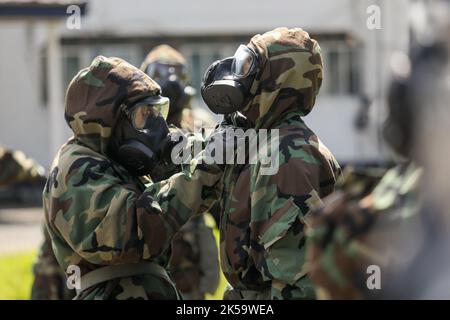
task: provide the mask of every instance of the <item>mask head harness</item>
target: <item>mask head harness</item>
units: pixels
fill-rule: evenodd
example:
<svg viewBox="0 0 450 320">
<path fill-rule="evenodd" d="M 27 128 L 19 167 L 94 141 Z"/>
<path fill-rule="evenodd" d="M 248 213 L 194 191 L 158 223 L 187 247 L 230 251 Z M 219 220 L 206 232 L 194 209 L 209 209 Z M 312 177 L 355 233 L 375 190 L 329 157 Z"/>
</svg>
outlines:
<svg viewBox="0 0 450 320">
<path fill-rule="evenodd" d="M 215 62 L 206 70 L 201 87 L 201 94 L 203 99 L 209 108 L 216 114 L 229 114 L 242 109 L 249 101 L 251 97 L 250 90 L 254 80 L 259 70 L 260 64 L 258 55 L 250 48 L 244 45 L 240 45 L 233 57 L 229 57 Z"/>
<path fill-rule="evenodd" d="M 151 96 L 137 102 L 130 106 L 123 104 L 120 108 L 120 115 L 117 123 L 114 129 L 110 143 L 110 150 L 112 157 L 129 171 L 132 175 L 139 176 L 150 174 L 152 170 L 158 162 L 161 150 L 167 141 L 169 132 L 166 120 L 169 108 L 169 98 L 159 96 Z"/>
</svg>

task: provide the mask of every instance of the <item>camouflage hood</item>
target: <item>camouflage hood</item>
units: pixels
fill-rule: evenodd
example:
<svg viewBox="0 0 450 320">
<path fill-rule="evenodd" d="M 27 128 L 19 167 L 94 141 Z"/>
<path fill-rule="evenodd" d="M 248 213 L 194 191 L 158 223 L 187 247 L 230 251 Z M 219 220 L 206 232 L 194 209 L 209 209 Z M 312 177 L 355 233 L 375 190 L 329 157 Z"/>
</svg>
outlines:
<svg viewBox="0 0 450 320">
<path fill-rule="evenodd" d="M 93 61 L 90 66 L 80 71 L 73 79 L 69 85 L 66 95 L 65 110 L 65 117 L 68 124 L 74 133 L 75 138 L 88 147 L 99 153 L 106 154 L 108 143 L 119 115 L 119 108 L 122 104 L 129 105 L 145 97 L 160 94 L 160 86 L 143 72 L 120 58 L 107 58 L 99 55 Z"/>
<path fill-rule="evenodd" d="M 308 33 L 299 28 L 292 29 L 278 28 L 261 35 L 255 35 L 247 45 L 259 54 L 261 70 L 254 82 L 251 91 L 254 97 L 244 109 L 243 113 L 254 123 L 256 128 L 269 128 L 279 119 L 286 114 L 293 111 L 305 116 L 312 110 L 322 82 L 322 64 L 321 51 L 317 42 L 309 37 Z"/>
<path fill-rule="evenodd" d="M 164 44 L 165 45 L 159 45 L 149 52 L 140 68 L 144 73 L 150 63 L 156 62 L 170 64 L 175 64 L 186 65 L 186 61 L 182 54 L 172 47 Z"/>
</svg>

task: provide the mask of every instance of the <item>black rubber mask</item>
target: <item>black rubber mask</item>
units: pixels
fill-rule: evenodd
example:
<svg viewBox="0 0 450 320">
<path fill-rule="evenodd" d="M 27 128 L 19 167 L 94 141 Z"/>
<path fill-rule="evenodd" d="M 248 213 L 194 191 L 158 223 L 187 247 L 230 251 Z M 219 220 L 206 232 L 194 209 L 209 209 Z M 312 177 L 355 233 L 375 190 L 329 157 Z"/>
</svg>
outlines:
<svg viewBox="0 0 450 320">
<path fill-rule="evenodd" d="M 146 98 L 138 102 L 131 107 L 124 110 L 114 130 L 111 142 L 111 151 L 115 159 L 129 171 L 132 175 L 139 176 L 150 174 L 152 170 L 156 165 L 159 160 L 161 151 L 168 139 L 169 129 L 165 119 L 167 116 L 169 105 L 168 99 L 160 96 Z"/>
<path fill-rule="evenodd" d="M 205 73 L 201 89 L 201 94 L 203 99 L 212 112 L 219 114 L 229 114 L 240 110 L 248 103 L 250 96 L 250 90 L 258 70 L 258 57 L 256 53 L 246 46 L 241 45 L 236 52 L 234 56 L 217 61 L 210 65 Z"/>
</svg>

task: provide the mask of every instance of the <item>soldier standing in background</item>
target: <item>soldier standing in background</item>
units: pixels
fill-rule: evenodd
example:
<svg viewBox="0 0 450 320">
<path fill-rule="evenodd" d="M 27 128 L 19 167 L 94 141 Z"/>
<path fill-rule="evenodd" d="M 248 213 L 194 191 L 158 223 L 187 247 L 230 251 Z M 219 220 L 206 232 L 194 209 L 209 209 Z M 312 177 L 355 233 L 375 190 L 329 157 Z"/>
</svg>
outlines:
<svg viewBox="0 0 450 320">
<path fill-rule="evenodd" d="M 141 71 L 119 58 L 107 58 L 100 56 L 93 60 L 92 64 L 78 73 L 69 85 L 66 96 L 65 118 L 75 136 L 62 146 L 56 157 L 43 193 L 46 224 L 56 259 L 64 270 L 70 265 L 79 266 L 81 273 L 81 286 L 76 299 L 180 299 L 179 292 L 166 272 L 172 238 L 183 224 L 196 214 L 206 211 L 219 195 L 218 182 L 222 175 L 223 166 L 203 163 L 203 153 L 197 156 L 177 174 L 173 175 L 170 155 L 175 142 L 165 120 L 169 109 L 168 99 L 162 96 L 159 85 Z M 221 132 L 215 132 L 206 143 L 206 147 L 224 137 Z M 149 182 L 145 175 L 149 175 L 155 183 Z M 227 144 L 226 148 L 234 148 L 234 144 Z M 155 176 L 167 179 L 160 181 Z"/>
<path fill-rule="evenodd" d="M 313 109 L 322 81 L 322 59 L 319 44 L 301 29 L 278 28 L 261 35 L 255 35 L 247 45 L 240 45 L 234 56 L 213 63 L 206 72 L 202 87 L 202 97 L 211 110 L 220 114 L 226 114 L 225 124 L 229 121 L 241 124 L 243 129 L 252 129 L 256 132 L 267 132 L 268 140 L 275 139 L 271 132 L 279 133 L 279 143 L 275 142 L 277 149 L 273 155 L 280 162 L 273 174 L 264 174 L 264 165 L 259 160 L 253 163 L 227 165 L 224 173 L 221 203 L 220 242 L 220 259 L 223 272 L 232 287 L 225 294 L 225 299 L 303 299 L 314 298 L 314 290 L 308 276 L 303 270 L 305 259 L 305 218 L 315 206 L 321 203 L 321 198 L 333 192 L 336 181 L 340 173 L 340 167 L 332 154 L 302 119 Z"/>
<path fill-rule="evenodd" d="M 20 203 L 28 205 L 32 204 L 36 205 L 41 203 L 41 191 L 45 182 L 45 169 L 34 160 L 26 156 L 22 151 L 9 149 L 5 147 L 0 146 L 0 202 L 5 203 Z"/>
<path fill-rule="evenodd" d="M 34 278 L 31 291 L 31 300 L 70 300 L 74 298 L 76 294 L 75 290 L 69 289 L 66 283 L 67 279 L 65 272 L 59 265 L 54 254 L 50 237 L 44 225 L 42 231 L 44 238 L 39 250 L 37 258 L 33 266 L 33 272 Z"/>
<path fill-rule="evenodd" d="M 177 286 L 181 291 L 185 299 L 205 299 L 205 293 L 213 294 L 218 287 L 220 276 L 217 245 L 211 228 L 205 224 L 205 216 L 197 216 L 190 219 L 176 234 L 172 242 L 172 253 L 169 265 L 169 270 Z M 186 61 L 180 52 L 167 45 L 159 45 L 149 52 L 140 69 L 145 72 L 161 86 L 162 95 L 170 99 L 170 106 L 167 123 L 181 129 L 187 133 L 192 133 L 194 129 L 194 116 L 200 113 L 195 114 L 191 107 L 191 99 L 196 91 L 188 85 L 188 73 Z M 212 122 L 207 118 L 203 117 L 195 119 L 204 126 Z"/>
<path fill-rule="evenodd" d="M 205 293 L 214 293 L 218 286 L 220 269 L 219 267 L 217 246 L 211 228 L 206 225 L 204 217 L 199 216 L 191 219 L 174 238 L 170 270 L 177 286 L 187 299 L 204 299 Z M 190 103 L 191 98 L 195 91 L 192 87 L 187 85 L 187 68 L 185 58 L 174 49 L 166 45 L 162 45 L 151 51 L 140 68 L 155 78 L 162 88 L 163 92 L 170 100 L 170 108 L 167 118 L 170 125 L 180 128 L 187 133 L 193 131 L 194 126 L 193 114 Z M 75 295 L 75 291 L 67 289 L 65 272 L 59 266 L 54 255 L 48 232 L 43 228 L 44 240 L 33 268 L 34 278 L 31 293 L 32 300 L 45 300 L 72 299 Z M 200 112 L 194 114 L 203 116 L 200 120 L 210 126 L 211 121 Z"/>
</svg>

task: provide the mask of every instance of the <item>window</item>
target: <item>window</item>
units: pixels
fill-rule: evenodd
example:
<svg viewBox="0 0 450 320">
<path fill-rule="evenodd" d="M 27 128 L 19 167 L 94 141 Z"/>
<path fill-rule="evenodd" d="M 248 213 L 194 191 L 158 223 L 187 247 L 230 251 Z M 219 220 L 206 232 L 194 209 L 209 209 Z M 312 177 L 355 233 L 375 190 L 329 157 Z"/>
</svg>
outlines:
<svg viewBox="0 0 450 320">
<path fill-rule="evenodd" d="M 80 69 L 80 58 L 77 56 L 65 56 L 63 60 L 63 74 L 64 88 L 68 88 L 67 87 L 72 79 L 78 72 Z"/>
<path fill-rule="evenodd" d="M 361 87 L 360 80 L 359 48 L 350 46 L 345 40 L 329 40 L 319 41 L 322 51 L 323 62 L 324 66 L 324 79 L 321 94 L 328 95 L 355 95 L 359 93 Z"/>
<path fill-rule="evenodd" d="M 39 101 L 41 106 L 46 107 L 48 104 L 48 84 L 47 59 L 46 47 L 44 47 L 41 51 L 39 57 Z"/>
</svg>

